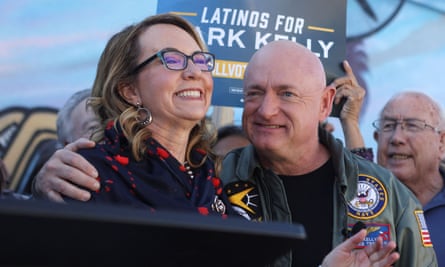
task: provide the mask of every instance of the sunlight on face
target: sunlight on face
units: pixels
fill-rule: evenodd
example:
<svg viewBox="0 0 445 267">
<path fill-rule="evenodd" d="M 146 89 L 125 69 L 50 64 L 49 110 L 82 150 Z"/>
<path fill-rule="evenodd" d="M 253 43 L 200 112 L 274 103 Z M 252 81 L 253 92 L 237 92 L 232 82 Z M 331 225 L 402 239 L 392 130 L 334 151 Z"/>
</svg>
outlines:
<svg viewBox="0 0 445 267">
<path fill-rule="evenodd" d="M 287 150 L 291 147 L 298 147 L 319 142 L 317 136 L 324 86 L 324 72 L 320 61 L 310 51 L 291 42 L 283 42 L 270 44 L 264 47 L 255 54 L 248 65 L 244 82 L 245 106 L 244 104 L 243 121 L 247 134 L 256 148 L 279 151 Z"/>
</svg>

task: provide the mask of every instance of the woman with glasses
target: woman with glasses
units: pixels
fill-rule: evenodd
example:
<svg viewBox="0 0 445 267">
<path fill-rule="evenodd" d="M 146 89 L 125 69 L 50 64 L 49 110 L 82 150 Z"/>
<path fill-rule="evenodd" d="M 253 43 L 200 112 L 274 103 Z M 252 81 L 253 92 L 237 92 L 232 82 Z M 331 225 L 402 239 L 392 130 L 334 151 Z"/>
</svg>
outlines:
<svg viewBox="0 0 445 267">
<path fill-rule="evenodd" d="M 215 175 L 214 166 L 207 153 L 211 134 L 207 132 L 205 116 L 210 105 L 213 86 L 211 72 L 214 66 L 215 56 L 208 52 L 192 25 L 178 16 L 165 14 L 150 17 L 137 24 L 129 26 L 113 36 L 109 41 L 100 58 L 89 104 L 100 118 L 101 128 L 92 135 L 98 146 L 92 149 L 84 149 L 78 151 L 98 169 L 98 180 L 101 190 L 91 192 L 91 202 L 102 203 L 115 203 L 153 210 L 159 209 L 168 210 L 194 211 L 204 214 L 214 214 L 225 216 L 232 212 L 227 200 L 223 193 L 221 181 Z"/>
</svg>

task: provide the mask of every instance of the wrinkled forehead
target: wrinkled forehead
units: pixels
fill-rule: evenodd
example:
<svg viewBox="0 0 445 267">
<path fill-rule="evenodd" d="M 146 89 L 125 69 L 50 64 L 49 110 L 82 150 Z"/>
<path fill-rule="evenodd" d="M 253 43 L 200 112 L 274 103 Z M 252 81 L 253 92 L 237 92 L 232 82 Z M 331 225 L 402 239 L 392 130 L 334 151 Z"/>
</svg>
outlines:
<svg viewBox="0 0 445 267">
<path fill-rule="evenodd" d="M 403 118 L 416 118 L 433 122 L 437 122 L 439 117 L 439 111 L 434 103 L 429 99 L 419 95 L 400 95 L 390 100 L 386 105 L 382 113 L 383 118 L 387 117 L 400 119 Z"/>
</svg>

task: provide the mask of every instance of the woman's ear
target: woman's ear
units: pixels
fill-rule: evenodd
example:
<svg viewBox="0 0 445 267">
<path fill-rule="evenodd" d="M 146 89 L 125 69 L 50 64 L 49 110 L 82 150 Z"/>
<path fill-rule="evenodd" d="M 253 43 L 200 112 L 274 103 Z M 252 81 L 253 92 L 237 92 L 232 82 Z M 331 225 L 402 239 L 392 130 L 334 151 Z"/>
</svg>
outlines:
<svg viewBox="0 0 445 267">
<path fill-rule="evenodd" d="M 135 87 L 128 83 L 119 83 L 118 88 L 118 92 L 121 97 L 127 102 L 132 105 L 136 106 L 136 103 L 140 102 L 139 100 L 140 98 L 137 91 Z"/>
</svg>

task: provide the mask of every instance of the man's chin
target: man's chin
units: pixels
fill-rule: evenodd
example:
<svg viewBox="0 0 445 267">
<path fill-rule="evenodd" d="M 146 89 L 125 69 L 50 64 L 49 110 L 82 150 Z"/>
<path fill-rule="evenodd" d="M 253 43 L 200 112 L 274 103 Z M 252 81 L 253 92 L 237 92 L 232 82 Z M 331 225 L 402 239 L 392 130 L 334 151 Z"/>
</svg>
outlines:
<svg viewBox="0 0 445 267">
<path fill-rule="evenodd" d="M 408 178 L 410 173 L 412 174 L 414 170 L 409 170 L 405 168 L 397 167 L 393 167 L 388 169 L 394 174 L 395 178 L 396 177 L 403 182 L 407 182 L 406 181 Z"/>
<path fill-rule="evenodd" d="M 274 143 L 262 142 L 264 143 L 259 142 L 257 143 L 253 143 L 253 144 L 257 151 L 262 151 L 266 153 L 269 152 L 269 153 L 278 149 L 282 148 L 284 146 L 280 146 Z"/>
</svg>

